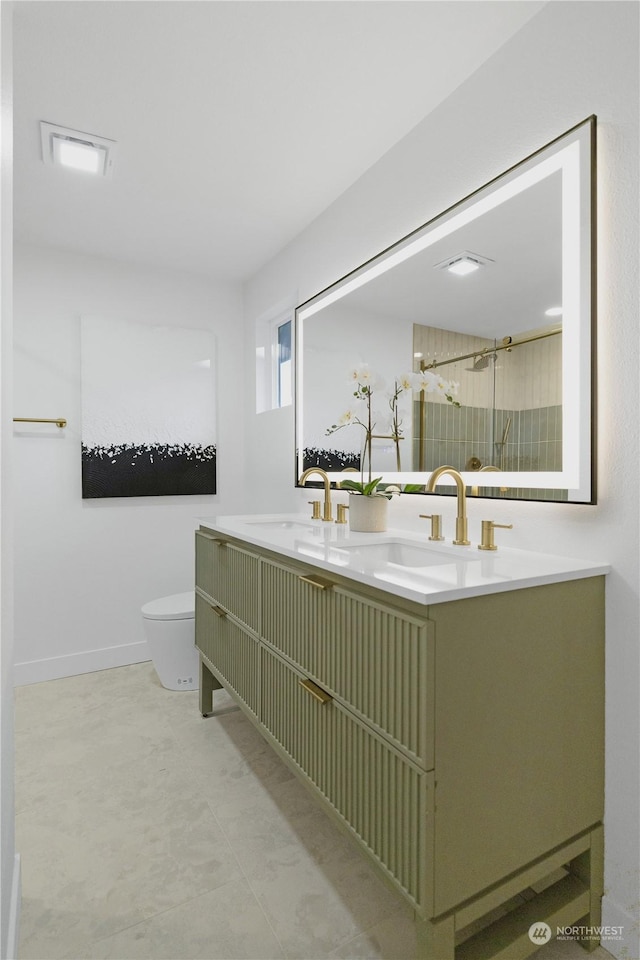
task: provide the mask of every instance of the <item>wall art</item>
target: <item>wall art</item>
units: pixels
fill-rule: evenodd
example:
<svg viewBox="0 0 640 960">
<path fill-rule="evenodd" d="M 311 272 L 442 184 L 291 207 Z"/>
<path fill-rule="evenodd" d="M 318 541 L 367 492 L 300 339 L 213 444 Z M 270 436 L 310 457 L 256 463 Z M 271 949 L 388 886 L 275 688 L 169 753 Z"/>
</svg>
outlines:
<svg viewBox="0 0 640 960">
<path fill-rule="evenodd" d="M 157 325 L 84 316 L 81 321 L 82 455 L 82 499 L 127 497 L 214 494 L 216 490 L 216 434 L 214 338 L 210 331 L 176 326 Z"/>
</svg>

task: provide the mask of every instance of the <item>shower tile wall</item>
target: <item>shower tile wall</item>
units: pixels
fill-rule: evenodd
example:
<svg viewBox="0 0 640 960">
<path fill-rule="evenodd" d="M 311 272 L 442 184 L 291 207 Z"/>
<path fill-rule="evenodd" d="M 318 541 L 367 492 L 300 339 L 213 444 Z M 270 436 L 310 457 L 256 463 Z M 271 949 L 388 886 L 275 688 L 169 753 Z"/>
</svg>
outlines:
<svg viewBox="0 0 640 960">
<path fill-rule="evenodd" d="M 460 470 L 473 469 L 469 464 L 470 458 L 477 458 L 483 466 L 491 464 L 505 471 L 552 471 L 562 469 L 562 346 L 561 334 L 493 354 L 494 341 L 417 325 L 414 329 L 414 349 L 422 354 L 426 363 L 434 358 L 440 360 L 475 351 L 488 350 L 486 366 L 474 370 L 474 359 L 460 361 L 437 368 L 440 374 L 459 383 L 457 397 L 462 407 L 454 407 L 443 398 L 430 396 L 426 404 L 426 426 L 425 449 L 427 470 L 446 462 Z M 510 489 L 507 496 L 525 496 L 537 499 L 566 499 L 566 491 Z M 482 495 L 500 496 L 500 491 L 483 488 Z M 419 405 L 416 401 L 414 408 L 414 422 L 418 423 Z M 414 466 L 418 465 L 418 442 L 414 446 Z"/>
<path fill-rule="evenodd" d="M 557 405 L 527 410 L 496 410 L 468 407 L 458 408 L 443 404 L 427 402 L 426 407 L 427 432 L 425 445 L 427 470 L 446 462 L 460 470 L 473 468 L 467 465 L 471 458 L 477 458 L 484 465 L 492 464 L 503 470 L 552 471 L 562 468 L 562 407 Z M 507 441 L 503 446 L 501 439 L 509 417 L 511 421 Z M 495 417 L 494 435 L 497 439 L 491 443 L 491 417 Z M 415 403 L 415 417 L 419 417 L 419 404 Z M 415 442 L 414 463 L 417 463 L 417 441 Z"/>
</svg>

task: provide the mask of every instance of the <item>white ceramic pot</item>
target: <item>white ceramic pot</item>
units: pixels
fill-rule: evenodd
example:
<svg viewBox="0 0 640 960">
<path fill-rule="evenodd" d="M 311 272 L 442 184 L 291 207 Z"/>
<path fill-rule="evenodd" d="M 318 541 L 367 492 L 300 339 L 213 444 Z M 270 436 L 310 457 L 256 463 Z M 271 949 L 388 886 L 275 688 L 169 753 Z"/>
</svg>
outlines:
<svg viewBox="0 0 640 960">
<path fill-rule="evenodd" d="M 387 528 L 388 499 L 384 497 L 366 496 L 352 493 L 349 497 L 349 525 L 351 530 L 355 532 L 384 532 Z"/>
</svg>

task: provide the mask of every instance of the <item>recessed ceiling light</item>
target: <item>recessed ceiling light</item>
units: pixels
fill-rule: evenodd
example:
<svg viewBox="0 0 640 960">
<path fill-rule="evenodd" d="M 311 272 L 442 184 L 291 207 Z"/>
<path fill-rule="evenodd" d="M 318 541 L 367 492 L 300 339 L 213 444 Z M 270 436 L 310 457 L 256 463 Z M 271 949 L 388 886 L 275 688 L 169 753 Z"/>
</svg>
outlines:
<svg viewBox="0 0 640 960">
<path fill-rule="evenodd" d="M 62 165 L 94 173 L 103 173 L 105 164 L 106 152 L 103 148 L 71 138 L 62 138 L 53 136 L 53 149 L 54 161 Z"/>
<path fill-rule="evenodd" d="M 487 258 L 465 250 L 434 265 L 437 269 L 442 269 L 459 276 L 464 276 L 474 272 L 482 266 L 495 262 Z"/>
<path fill-rule="evenodd" d="M 550 308 L 545 311 L 545 315 L 550 317 L 561 316 L 563 312 L 563 308 L 558 306 Z"/>
<path fill-rule="evenodd" d="M 115 141 L 48 123 L 40 122 L 43 162 L 49 165 L 59 165 L 91 173 L 108 178 L 112 176 L 115 145 Z"/>
<path fill-rule="evenodd" d="M 413 356 L 414 356 L 415 359 L 419 359 L 423 358 L 423 353 L 421 352 L 414 352 Z"/>
<path fill-rule="evenodd" d="M 451 262 L 447 268 L 449 272 L 461 276 L 463 276 L 478 270 L 480 265 L 477 261 L 467 257 L 462 257 Z"/>
</svg>

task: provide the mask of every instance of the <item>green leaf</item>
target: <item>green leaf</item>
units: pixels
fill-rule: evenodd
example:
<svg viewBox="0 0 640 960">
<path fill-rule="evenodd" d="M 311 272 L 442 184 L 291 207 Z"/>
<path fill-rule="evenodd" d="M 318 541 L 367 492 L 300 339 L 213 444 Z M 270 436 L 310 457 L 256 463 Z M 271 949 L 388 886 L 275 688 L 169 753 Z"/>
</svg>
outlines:
<svg viewBox="0 0 640 960">
<path fill-rule="evenodd" d="M 378 485 L 382 479 L 382 476 L 377 478 L 373 479 L 364 486 L 362 490 L 363 495 L 370 496 L 374 494 Z"/>
<path fill-rule="evenodd" d="M 340 488 L 353 491 L 359 493 L 363 493 L 363 487 L 362 483 L 348 479 L 340 481 Z"/>
<path fill-rule="evenodd" d="M 376 490 L 377 486 L 382 478 L 378 477 L 365 484 L 363 482 L 355 481 L 348 479 L 342 480 L 340 484 L 341 489 L 343 489 L 366 496 L 373 496 L 377 495 Z"/>
</svg>

